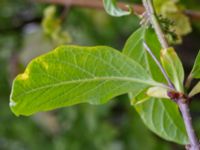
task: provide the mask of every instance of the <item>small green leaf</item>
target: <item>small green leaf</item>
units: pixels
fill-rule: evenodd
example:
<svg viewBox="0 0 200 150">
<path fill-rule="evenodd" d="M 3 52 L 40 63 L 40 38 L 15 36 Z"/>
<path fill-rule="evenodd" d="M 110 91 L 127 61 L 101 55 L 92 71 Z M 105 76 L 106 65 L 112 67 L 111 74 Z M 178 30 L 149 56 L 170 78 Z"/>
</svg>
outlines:
<svg viewBox="0 0 200 150">
<path fill-rule="evenodd" d="M 10 103 L 12 111 L 17 115 L 30 115 L 36 112 L 50 110 L 61 107 L 74 105 L 80 103 L 102 104 L 116 96 L 132 91 L 137 92 L 149 86 L 159 86 L 159 83 L 153 81 L 146 71 L 139 64 L 115 50 L 109 47 L 100 46 L 98 47 L 89 47 L 67 46 L 62 46 L 47 54 L 34 59 L 28 66 L 23 74 L 17 76 L 13 84 Z"/>
<path fill-rule="evenodd" d="M 174 49 L 173 48 L 169 48 L 167 49 L 163 49 L 161 52 L 161 60 L 162 64 L 168 75 L 170 79 L 174 85 L 176 89 L 177 90 L 181 92 L 185 91 L 184 90 L 183 86 L 184 76 L 184 72 L 182 64 Z"/>
<path fill-rule="evenodd" d="M 200 50 L 197 56 L 192 70 L 191 74 L 193 78 L 200 78 Z"/>
<path fill-rule="evenodd" d="M 200 93 L 200 82 L 198 82 L 191 91 L 188 96 L 191 97 L 199 93 Z"/>
<path fill-rule="evenodd" d="M 104 7 L 107 13 L 112 16 L 119 17 L 129 15 L 131 14 L 131 9 L 128 10 L 130 11 L 125 11 L 121 9 L 116 6 L 116 0 L 103 0 Z"/>
<path fill-rule="evenodd" d="M 146 126 L 152 131 L 163 138 L 167 140 L 179 143 L 184 144 L 188 143 L 188 138 L 184 126 L 183 120 L 179 112 L 177 105 L 168 99 L 153 98 L 148 96 L 146 90 L 142 90 L 137 93 L 129 93 L 131 99 L 131 103 L 135 108 L 139 114 Z M 146 51 L 143 46 L 143 42 L 145 41 L 152 51 L 157 58 L 157 60 L 160 56 L 161 47 L 156 35 L 154 31 L 150 28 L 142 27 L 132 34 L 126 43 L 124 48 L 123 53 L 139 63 L 141 63 L 152 76 L 153 79 L 162 82 L 166 82 L 161 72 L 157 66 L 154 61 Z"/>
<path fill-rule="evenodd" d="M 168 98 L 169 99 L 168 95 L 167 94 L 168 90 L 166 88 L 158 87 L 150 87 L 147 91 L 147 95 L 151 97 L 160 98 Z"/>
</svg>

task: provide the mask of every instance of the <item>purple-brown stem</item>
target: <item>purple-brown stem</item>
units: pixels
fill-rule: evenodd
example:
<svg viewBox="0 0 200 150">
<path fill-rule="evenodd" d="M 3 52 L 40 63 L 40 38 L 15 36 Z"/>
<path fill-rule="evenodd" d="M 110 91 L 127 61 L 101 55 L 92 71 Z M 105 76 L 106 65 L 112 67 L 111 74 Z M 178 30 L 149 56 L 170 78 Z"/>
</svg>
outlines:
<svg viewBox="0 0 200 150">
<path fill-rule="evenodd" d="M 188 103 L 184 103 L 184 100 L 183 99 L 179 99 L 179 101 L 177 103 L 182 114 L 182 115 L 185 125 L 189 140 L 190 144 L 188 147 L 189 150 L 200 150 L 199 143 L 198 139 L 194 131 L 192 124 L 192 119 L 191 117 L 189 108 Z"/>
<path fill-rule="evenodd" d="M 190 144 L 188 146 L 187 144 L 187 149 L 192 150 L 200 150 L 199 144 L 197 136 L 196 136 L 192 125 L 192 121 L 189 109 L 188 103 L 188 99 L 181 98 L 176 101 L 178 105 L 182 115 L 184 122 L 187 133 L 189 140 Z M 160 25 L 158 21 L 157 22 L 156 14 L 153 7 L 152 0 L 143 0 L 143 4 L 149 17 L 150 17 L 150 21 L 155 30 L 155 31 L 160 42 L 163 49 L 164 47 L 164 49 L 168 48 L 168 44 L 162 31 Z M 177 90 L 175 89 L 174 89 L 175 91 Z"/>
<path fill-rule="evenodd" d="M 87 8 L 100 9 L 104 9 L 102 2 L 102 0 L 31 0 L 34 1 L 43 3 L 58 4 L 68 6 L 75 6 Z M 191 20 L 198 21 L 200 20 L 200 13 L 199 11 L 189 10 L 183 10 L 183 13 L 188 16 Z M 138 4 L 137 4 L 130 5 L 132 9 L 133 9 L 136 14 L 142 14 L 144 11 L 144 7 L 142 5 Z M 124 10 L 128 10 L 127 3 L 119 2 L 117 2 L 118 7 L 119 7 Z"/>
</svg>

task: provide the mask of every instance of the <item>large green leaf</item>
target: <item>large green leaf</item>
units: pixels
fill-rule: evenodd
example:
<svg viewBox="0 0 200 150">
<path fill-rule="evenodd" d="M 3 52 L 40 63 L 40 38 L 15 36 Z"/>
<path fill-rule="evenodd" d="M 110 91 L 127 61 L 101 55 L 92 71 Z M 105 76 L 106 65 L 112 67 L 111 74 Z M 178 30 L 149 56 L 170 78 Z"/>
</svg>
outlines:
<svg viewBox="0 0 200 150">
<path fill-rule="evenodd" d="M 106 11 L 109 15 L 118 17 L 123 16 L 130 15 L 131 14 L 131 10 L 127 11 L 125 11 L 121 9 L 116 6 L 116 0 L 103 0 L 104 7 Z"/>
<path fill-rule="evenodd" d="M 134 93 L 129 93 L 130 97 L 131 97 L 133 106 L 134 106 L 141 117 L 146 126 L 152 131 L 163 138 L 167 140 L 173 141 L 182 144 L 188 143 L 188 140 L 183 121 L 177 107 L 175 103 L 171 102 L 171 100 L 162 99 L 156 98 L 152 98 L 147 95 L 147 90 L 143 90 L 137 95 Z M 144 66 L 152 76 L 152 78 L 161 82 L 166 82 L 161 72 L 157 66 L 154 61 L 143 47 L 143 42 L 145 41 L 155 55 L 159 60 L 161 47 L 159 42 L 154 31 L 150 28 L 142 27 L 132 34 L 125 45 L 124 50 L 123 48 L 123 53 L 127 55 Z"/>
<path fill-rule="evenodd" d="M 181 92 L 184 92 L 183 84 L 184 78 L 184 72 L 182 64 L 178 56 L 173 48 L 169 48 L 167 49 L 163 49 L 161 52 L 161 60 L 162 64 L 168 75 L 174 85 L 176 89 L 177 90 Z"/>
<path fill-rule="evenodd" d="M 13 84 L 10 104 L 13 112 L 17 115 L 30 115 L 36 112 L 50 110 L 60 107 L 73 105 L 75 104 L 88 102 L 94 104 L 101 104 L 106 102 L 112 98 L 118 95 L 132 91 L 137 92 L 151 85 L 160 86 L 157 82 L 153 81 L 146 71 L 136 62 L 117 51 L 109 47 L 100 46 L 98 47 L 90 47 L 66 46 L 62 46 L 45 55 L 39 57 L 35 59 L 29 64 L 24 73 L 16 77 Z"/>
<path fill-rule="evenodd" d="M 191 74 L 193 78 L 200 78 L 200 50 L 197 56 L 192 70 Z"/>
</svg>

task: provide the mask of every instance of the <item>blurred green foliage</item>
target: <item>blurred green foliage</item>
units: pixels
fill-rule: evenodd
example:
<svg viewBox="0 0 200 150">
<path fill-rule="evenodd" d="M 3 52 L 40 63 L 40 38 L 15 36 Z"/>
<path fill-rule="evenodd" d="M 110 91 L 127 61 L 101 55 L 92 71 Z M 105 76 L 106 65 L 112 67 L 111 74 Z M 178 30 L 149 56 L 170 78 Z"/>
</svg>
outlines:
<svg viewBox="0 0 200 150">
<path fill-rule="evenodd" d="M 66 44 L 71 42 L 71 38 L 68 33 L 67 31 L 63 31 L 61 27 L 62 19 L 61 17 L 56 17 L 56 7 L 54 6 L 51 6 L 47 7 L 44 11 L 44 15 L 42 23 L 42 26 L 45 34 L 51 39 L 53 40 L 51 41 L 55 43 L 55 45 Z"/>
<path fill-rule="evenodd" d="M 41 26 L 41 22 L 46 5 L 30 1 L 13 0 L 0 0 L 0 91 L 0 150 L 78 150 L 148 150 L 159 150 L 182 149 L 184 147 L 177 147 L 162 140 L 148 131 L 141 121 L 137 114 L 130 105 L 126 95 L 118 97 L 113 101 L 107 105 L 98 106 L 80 105 L 70 108 L 61 109 L 51 112 L 43 113 L 39 113 L 31 117 L 15 117 L 11 112 L 9 108 L 9 96 L 12 80 L 18 72 L 22 72 L 26 64 L 33 58 L 54 48 L 56 45 L 52 43 L 51 39 L 47 38 Z M 67 30 L 71 37 L 74 44 L 85 45 L 108 45 L 116 48 L 121 49 L 127 38 L 139 25 L 139 20 L 133 16 L 118 18 L 114 18 L 107 15 L 104 11 L 100 11 L 81 8 L 71 8 L 66 12 L 62 10 L 66 9 L 60 6 L 58 13 L 64 13 L 64 19 L 62 23 L 62 31 Z M 181 4 L 186 4 L 190 9 L 194 8 L 198 8 L 197 4 L 199 4 L 198 0 L 189 1 L 181 0 Z M 199 102 L 195 102 L 192 106 L 195 116 L 199 116 Z M 200 119 L 196 119 L 195 125 L 199 132 Z M 197 31 L 200 29 L 197 25 Z"/>
</svg>

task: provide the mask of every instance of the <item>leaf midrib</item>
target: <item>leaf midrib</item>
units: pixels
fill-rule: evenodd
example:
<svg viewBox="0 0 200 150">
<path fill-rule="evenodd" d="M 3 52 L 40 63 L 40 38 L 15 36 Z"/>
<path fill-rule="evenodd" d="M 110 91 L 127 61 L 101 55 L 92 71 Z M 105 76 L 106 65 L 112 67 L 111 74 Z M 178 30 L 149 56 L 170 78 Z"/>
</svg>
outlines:
<svg viewBox="0 0 200 150">
<path fill-rule="evenodd" d="M 152 80 L 142 80 L 134 78 L 126 77 L 116 77 L 108 76 L 110 77 L 104 76 L 106 77 L 100 77 L 90 78 L 86 78 L 77 80 L 61 81 L 63 82 L 54 83 L 46 85 L 32 89 L 17 96 L 15 97 L 17 98 L 21 96 L 35 92 L 39 90 L 40 90 L 51 87 L 56 87 L 64 85 L 78 83 L 76 84 L 83 82 L 88 82 L 88 83 L 96 81 L 101 81 L 108 80 L 113 81 L 111 80 L 133 82 L 142 83 L 148 85 L 159 86 L 163 86 L 158 83 Z"/>
</svg>

